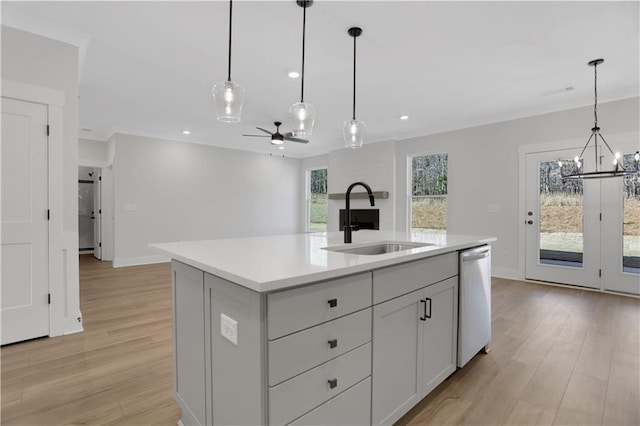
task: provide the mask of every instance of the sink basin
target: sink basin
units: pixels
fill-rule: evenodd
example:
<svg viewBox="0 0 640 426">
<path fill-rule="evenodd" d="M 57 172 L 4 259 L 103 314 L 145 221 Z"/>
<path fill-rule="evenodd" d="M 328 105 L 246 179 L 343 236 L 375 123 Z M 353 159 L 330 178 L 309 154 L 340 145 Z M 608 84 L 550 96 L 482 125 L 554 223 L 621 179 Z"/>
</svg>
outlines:
<svg viewBox="0 0 640 426">
<path fill-rule="evenodd" d="M 433 245 L 429 243 L 401 242 L 383 242 L 369 245 L 354 247 L 345 246 L 331 247 L 326 247 L 323 249 L 330 251 L 353 254 L 364 255 L 378 255 L 397 252 Z"/>
</svg>

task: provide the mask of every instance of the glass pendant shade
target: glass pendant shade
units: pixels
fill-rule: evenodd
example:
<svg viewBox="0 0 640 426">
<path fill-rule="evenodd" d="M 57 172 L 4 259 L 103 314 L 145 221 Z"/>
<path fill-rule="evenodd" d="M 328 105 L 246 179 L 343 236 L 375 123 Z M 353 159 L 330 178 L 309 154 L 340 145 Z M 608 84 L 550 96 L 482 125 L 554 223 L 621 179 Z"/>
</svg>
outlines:
<svg viewBox="0 0 640 426">
<path fill-rule="evenodd" d="M 364 136 L 366 128 L 366 124 L 362 121 L 354 119 L 343 122 L 343 135 L 346 148 L 350 148 L 354 149 L 363 147 Z"/>
<path fill-rule="evenodd" d="M 217 119 L 219 121 L 229 123 L 233 123 L 240 122 L 243 103 L 245 95 L 245 89 L 238 84 L 232 81 L 224 81 L 216 84 L 212 89 L 216 111 Z"/>
<path fill-rule="evenodd" d="M 313 105 L 305 102 L 295 102 L 289 109 L 289 123 L 292 130 L 291 131 L 294 137 L 311 137 L 316 115 L 316 110 Z"/>
</svg>

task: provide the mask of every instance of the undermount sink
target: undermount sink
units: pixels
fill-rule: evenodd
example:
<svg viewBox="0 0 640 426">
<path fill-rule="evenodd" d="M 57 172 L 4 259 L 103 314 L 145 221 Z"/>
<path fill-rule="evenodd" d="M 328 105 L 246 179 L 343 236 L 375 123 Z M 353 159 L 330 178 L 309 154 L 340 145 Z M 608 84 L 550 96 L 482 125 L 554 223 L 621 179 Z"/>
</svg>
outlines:
<svg viewBox="0 0 640 426">
<path fill-rule="evenodd" d="M 369 245 L 354 247 L 336 246 L 338 247 L 324 247 L 325 250 L 344 253 L 363 255 L 379 255 L 397 252 L 433 245 L 429 243 L 401 242 L 384 242 L 382 243 L 377 243 Z"/>
</svg>

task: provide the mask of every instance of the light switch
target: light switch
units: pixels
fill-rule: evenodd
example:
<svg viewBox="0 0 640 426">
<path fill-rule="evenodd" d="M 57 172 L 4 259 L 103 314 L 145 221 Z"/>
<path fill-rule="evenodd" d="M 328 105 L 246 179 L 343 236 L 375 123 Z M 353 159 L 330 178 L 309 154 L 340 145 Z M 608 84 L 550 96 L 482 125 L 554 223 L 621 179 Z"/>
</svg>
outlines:
<svg viewBox="0 0 640 426">
<path fill-rule="evenodd" d="M 227 316 L 223 313 L 221 313 L 221 335 L 232 343 L 237 346 L 238 344 L 238 325 L 237 321 Z"/>
</svg>

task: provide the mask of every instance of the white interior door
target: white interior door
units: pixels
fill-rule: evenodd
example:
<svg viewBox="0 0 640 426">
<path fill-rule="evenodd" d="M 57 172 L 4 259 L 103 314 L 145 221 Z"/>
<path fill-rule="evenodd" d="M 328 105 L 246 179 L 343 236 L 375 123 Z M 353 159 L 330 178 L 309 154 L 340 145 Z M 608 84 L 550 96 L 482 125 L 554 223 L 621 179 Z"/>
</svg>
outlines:
<svg viewBox="0 0 640 426">
<path fill-rule="evenodd" d="M 47 109 L 45 105 L 2 98 L 2 119 L 1 174 L 2 204 L 1 303 L 1 343 L 5 344 L 49 335 L 48 228 L 48 190 Z"/>
<path fill-rule="evenodd" d="M 102 250 L 101 223 L 102 217 L 101 194 L 102 190 L 101 185 L 101 169 L 96 168 L 93 178 L 94 182 L 93 201 L 93 231 L 94 240 L 93 244 L 94 250 L 94 257 L 98 259 L 102 259 Z"/>
<path fill-rule="evenodd" d="M 591 180 L 561 181 L 559 160 L 566 160 L 563 167 L 572 167 L 576 150 L 566 150 L 526 154 L 526 211 L 523 219 L 526 224 L 526 251 L 525 278 L 530 279 L 575 285 L 600 289 L 600 180 Z M 594 156 L 585 151 L 584 159 L 586 168 L 593 168 Z"/>
</svg>

